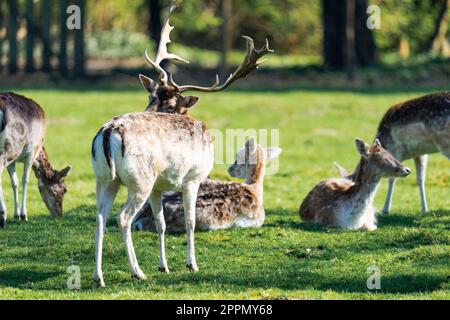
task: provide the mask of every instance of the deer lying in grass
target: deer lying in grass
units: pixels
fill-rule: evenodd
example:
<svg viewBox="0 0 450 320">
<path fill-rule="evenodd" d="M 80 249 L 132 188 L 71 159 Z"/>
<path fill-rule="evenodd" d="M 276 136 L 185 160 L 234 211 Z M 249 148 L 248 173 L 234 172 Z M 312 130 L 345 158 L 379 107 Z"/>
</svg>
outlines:
<svg viewBox="0 0 450 320">
<path fill-rule="evenodd" d="M 410 173 L 410 169 L 406 167 L 392 156 L 389 152 L 382 147 L 377 138 L 372 146 L 360 139 L 356 139 L 356 147 L 361 156 L 361 159 L 355 172 L 354 181 L 347 179 L 332 179 L 324 181 L 315 186 L 302 203 L 300 207 L 300 216 L 302 221 L 306 223 L 312 223 L 323 224 L 340 228 L 356 230 L 361 229 L 371 231 L 376 229 L 376 222 L 375 211 L 372 205 L 381 177 L 407 177 Z"/>
<path fill-rule="evenodd" d="M 421 208 L 423 213 L 428 212 L 425 189 L 425 179 L 428 156 L 430 154 L 440 152 L 450 160 L 450 93 L 439 93 L 425 96 L 398 104 L 390 108 L 386 113 L 379 124 L 376 139 L 377 137 L 385 149 L 392 153 L 395 158 L 401 161 L 413 158 L 415 163 L 416 171 L 416 176 L 421 198 Z M 395 177 L 389 180 L 388 192 L 383 211 L 385 214 L 391 210 L 392 198 L 395 182 Z M 337 165 L 338 169 L 343 177 L 353 180 L 355 174 L 350 174 L 343 168 Z"/>
<path fill-rule="evenodd" d="M 60 171 L 55 170 L 51 165 L 43 145 L 45 132 L 45 119 L 44 112 L 38 104 L 28 98 L 12 93 L 0 93 L 0 178 L 5 167 L 10 175 L 14 198 L 14 217 L 27 221 L 27 187 L 31 168 L 33 170 L 38 180 L 39 191 L 44 202 L 53 216 L 63 216 L 63 199 L 66 189 L 64 180 L 72 168 L 70 166 Z M 18 179 L 16 168 L 16 162 L 24 162 L 24 171 L 22 182 L 23 191 L 21 209 L 19 208 Z M 6 207 L 3 195 L 3 191 L 0 179 L 0 228 L 4 228 L 7 217 Z"/>
<path fill-rule="evenodd" d="M 260 50 L 255 49 L 252 39 L 247 37 L 247 53 L 242 64 L 227 80 L 223 85 L 219 85 L 219 78 L 212 87 L 178 86 L 160 65 L 164 59 L 183 61 L 187 61 L 167 51 L 167 45 L 170 41 L 169 35 L 173 28 L 169 23 L 169 19 L 177 7 L 176 2 L 171 8 L 168 16 L 165 21 L 158 50 L 157 58 L 153 62 L 145 52 L 146 60 L 161 74 L 158 83 L 142 75 L 140 77 L 142 83 L 150 95 L 150 103 L 146 112 L 131 113 L 114 118 L 103 126 L 93 140 L 92 151 L 92 163 L 97 181 L 97 202 L 98 210 L 96 234 L 96 267 L 93 279 L 101 286 L 105 285 L 101 268 L 103 239 L 106 221 L 121 183 L 128 189 L 128 199 L 118 218 L 118 224 L 122 234 L 132 276 L 139 279 L 146 279 L 138 264 L 131 237 L 131 225 L 136 215 L 145 203 L 149 199 L 155 218 L 159 241 L 159 271 L 169 272 L 165 255 L 165 238 L 166 224 L 164 219 L 162 203 L 162 191 L 182 190 L 183 204 L 186 215 L 186 226 L 188 242 L 187 267 L 192 271 L 198 271 L 195 255 L 194 240 L 196 198 L 200 183 L 206 179 L 213 166 L 213 147 L 209 133 L 204 124 L 187 116 L 187 111 L 199 101 L 197 97 L 183 97 L 182 93 L 189 91 L 214 92 L 224 90 L 235 81 L 246 76 L 260 65 L 258 60 L 269 51 L 268 44 Z"/>
<path fill-rule="evenodd" d="M 250 138 L 243 149 L 237 153 L 236 161 L 228 168 L 229 174 L 233 177 L 245 179 L 245 183 L 218 181 L 208 179 L 200 184 L 196 205 L 196 230 L 214 230 L 235 227 L 241 228 L 260 227 L 264 223 L 265 215 L 263 204 L 263 185 L 266 166 L 266 162 L 277 158 L 281 152 L 280 148 L 273 147 L 265 148 L 258 144 L 254 138 Z M 184 223 L 185 219 L 182 200 L 182 194 L 178 192 L 163 194 L 163 211 L 167 227 L 166 231 L 172 233 L 179 233 L 185 231 Z M 144 230 L 157 231 L 151 206 L 148 202 L 141 210 L 137 216 L 134 228 Z"/>
</svg>

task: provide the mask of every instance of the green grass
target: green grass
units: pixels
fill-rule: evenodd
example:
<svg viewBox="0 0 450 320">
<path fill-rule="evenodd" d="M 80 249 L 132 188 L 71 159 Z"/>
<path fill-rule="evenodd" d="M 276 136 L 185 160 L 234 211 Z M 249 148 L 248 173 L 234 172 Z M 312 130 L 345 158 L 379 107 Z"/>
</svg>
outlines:
<svg viewBox="0 0 450 320">
<path fill-rule="evenodd" d="M 299 222 L 297 208 L 309 190 L 318 182 L 338 174 L 331 164 L 335 160 L 351 170 L 359 160 L 352 140 L 356 136 L 372 141 L 379 120 L 386 108 L 396 102 L 425 93 L 409 91 L 361 91 L 357 93 L 322 90 L 250 91 L 233 91 L 212 95 L 204 95 L 192 114 L 207 123 L 210 128 L 279 128 L 282 150 L 279 173 L 265 180 L 265 204 L 267 219 L 263 228 L 196 233 L 197 259 L 201 271 L 193 275 L 185 270 L 186 243 L 184 235 L 167 236 L 168 260 L 172 273 L 165 275 L 157 273 L 158 250 L 156 234 L 134 233 L 133 238 L 140 265 L 149 278 L 145 281 L 131 280 L 120 234 L 115 223 L 115 217 L 125 198 L 124 188 L 119 194 L 105 239 L 104 258 L 105 289 L 98 289 L 91 280 L 94 267 L 95 183 L 90 164 L 90 143 L 101 125 L 115 115 L 143 109 L 147 102 L 147 96 L 141 91 L 48 90 L 26 89 L 18 92 L 34 98 L 44 107 L 48 120 L 46 144 L 51 160 L 58 169 L 70 163 L 74 168 L 67 181 L 69 190 L 65 200 L 66 215 L 63 219 L 51 218 L 39 196 L 35 179 L 31 181 L 28 204 L 29 222 L 25 224 L 12 220 L 12 195 L 7 174 L 3 176 L 4 193 L 9 211 L 9 219 L 5 230 L 0 230 L 0 298 L 7 299 L 129 299 L 286 298 L 304 299 L 341 298 L 449 299 L 450 241 L 449 160 L 438 154 L 430 156 L 427 185 L 430 214 L 424 216 L 420 211 L 420 201 L 414 175 L 397 183 L 392 214 L 379 218 L 379 229 L 373 233 L 341 231 L 330 228 L 304 225 Z M 374 262 L 381 270 L 381 290 L 373 292 L 366 289 L 367 269 Z M 82 289 L 76 292 L 66 289 L 69 265 L 79 265 L 82 273 Z M 383 181 L 376 198 L 376 208 L 382 208 L 387 182 Z M 225 165 L 214 168 L 213 177 L 226 178 Z"/>
</svg>

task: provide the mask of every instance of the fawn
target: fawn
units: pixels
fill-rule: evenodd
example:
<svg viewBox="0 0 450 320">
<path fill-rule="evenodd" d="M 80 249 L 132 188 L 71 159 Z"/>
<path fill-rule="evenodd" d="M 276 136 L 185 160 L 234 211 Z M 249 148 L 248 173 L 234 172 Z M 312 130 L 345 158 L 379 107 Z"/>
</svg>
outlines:
<svg viewBox="0 0 450 320">
<path fill-rule="evenodd" d="M 300 216 L 302 221 L 306 223 L 312 223 L 323 224 L 340 228 L 356 230 L 360 229 L 372 231 L 377 228 L 376 223 L 375 210 L 373 207 L 373 202 L 381 177 L 405 177 L 409 175 L 411 171 L 384 149 L 377 138 L 372 146 L 360 139 L 356 138 L 356 147 L 361 156 L 361 158 L 354 175 L 354 180 L 344 179 L 331 179 L 321 182 L 312 189 L 302 203 L 300 207 Z"/>
<path fill-rule="evenodd" d="M 14 218 L 27 221 L 27 187 L 31 170 L 33 170 L 38 180 L 38 186 L 42 199 L 52 215 L 57 216 L 63 216 L 63 198 L 66 191 L 65 178 L 71 170 L 70 166 L 60 171 L 55 170 L 50 163 L 45 149 L 43 145 L 45 132 L 45 115 L 41 107 L 31 99 L 12 93 L 0 93 L 0 177 L 6 167 L 10 176 L 14 199 Z M 22 179 L 22 199 L 21 208 L 19 208 L 18 179 L 16 168 L 16 162 L 24 162 L 24 171 Z M 0 179 L 0 228 L 4 228 L 7 216 L 5 203 Z"/>
<path fill-rule="evenodd" d="M 208 179 L 200 184 L 196 205 L 196 230 L 214 230 L 234 227 L 241 228 L 253 227 L 257 228 L 263 225 L 265 217 L 265 213 L 263 205 L 263 185 L 265 174 L 266 162 L 277 158 L 282 151 L 279 147 L 262 148 L 252 136 L 237 154 L 236 160 L 228 169 L 230 176 L 245 179 L 245 183 L 220 181 Z M 184 213 L 182 201 L 182 194 L 178 192 L 168 192 L 163 195 L 163 211 L 167 227 L 166 231 L 172 233 L 184 232 Z M 150 204 L 146 203 L 139 213 L 134 224 L 134 229 L 157 231 Z"/>
<path fill-rule="evenodd" d="M 204 124 L 188 116 L 188 109 L 194 106 L 200 99 L 190 96 L 181 96 L 186 91 L 216 92 L 226 89 L 235 81 L 246 76 L 259 67 L 261 57 L 271 51 L 268 46 L 268 41 L 262 49 L 256 50 L 252 39 L 247 37 L 247 51 L 244 60 L 237 70 L 221 86 L 218 77 L 212 87 L 187 86 L 179 86 L 160 64 L 164 59 L 188 62 L 167 51 L 167 45 L 170 41 L 170 33 L 173 28 L 169 23 L 169 19 L 178 6 L 176 2 L 171 7 L 163 27 L 156 60 L 151 60 L 145 50 L 146 60 L 156 69 L 160 76 L 158 82 L 141 75 L 141 82 L 150 95 L 150 104 L 145 112 L 132 113 L 116 117 L 104 125 L 93 140 L 92 147 L 92 163 L 97 182 L 97 205 L 98 209 L 96 235 L 96 267 L 93 279 L 101 286 L 105 286 L 102 270 L 102 250 L 105 225 L 120 185 L 124 185 L 128 190 L 128 199 L 118 218 L 118 224 L 121 231 L 132 276 L 138 279 L 146 278 L 138 264 L 131 237 L 131 225 L 136 215 L 145 203 L 149 199 L 155 219 L 159 242 L 159 271 L 169 273 L 165 253 L 165 238 L 166 224 L 164 219 L 162 201 L 162 192 L 173 190 L 182 192 L 188 243 L 187 267 L 192 271 L 198 271 L 195 255 L 194 238 L 196 199 L 200 183 L 206 179 L 213 166 L 214 158 L 214 150 L 210 135 Z"/>
</svg>

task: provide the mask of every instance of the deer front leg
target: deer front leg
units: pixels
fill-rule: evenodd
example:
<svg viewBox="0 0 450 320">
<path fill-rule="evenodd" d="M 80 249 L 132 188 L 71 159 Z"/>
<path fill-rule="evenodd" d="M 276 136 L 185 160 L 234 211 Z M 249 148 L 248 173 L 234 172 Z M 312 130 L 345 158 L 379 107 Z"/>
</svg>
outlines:
<svg viewBox="0 0 450 320">
<path fill-rule="evenodd" d="M 98 204 L 97 202 L 98 209 L 98 213 L 96 223 L 95 243 L 96 245 L 95 265 L 95 270 L 93 280 L 101 287 L 105 286 L 102 269 L 102 260 L 103 242 L 105 231 L 105 227 L 107 219 L 109 215 L 116 195 L 119 189 L 120 185 L 118 182 L 113 182 L 107 187 L 102 186 L 98 181 L 97 184 Z"/>
<path fill-rule="evenodd" d="M 150 202 L 152 210 L 154 216 L 155 224 L 158 235 L 160 256 L 159 257 L 159 266 L 158 268 L 160 272 L 169 273 L 165 252 L 165 236 L 166 224 L 163 212 L 162 199 L 162 193 L 158 191 L 153 191 L 150 196 Z"/>
<path fill-rule="evenodd" d="M 5 226 L 7 217 L 7 212 L 3 194 L 2 182 L 1 179 L 3 171 L 3 167 L 1 165 L 0 167 L 0 227 L 2 230 Z"/>
<path fill-rule="evenodd" d="M 16 166 L 14 162 L 7 167 L 8 172 L 10 176 L 12 189 L 13 189 L 14 205 L 14 217 L 15 219 L 19 219 L 20 215 L 19 200 L 19 193 L 18 189 L 19 185 L 19 182 L 16 170 Z"/>
<path fill-rule="evenodd" d="M 425 181 L 426 171 L 427 165 L 428 155 L 421 155 L 423 156 L 415 157 L 414 160 L 416 168 L 416 176 L 420 194 L 421 198 L 421 203 L 422 213 L 427 213 L 428 209 L 425 190 Z"/>
<path fill-rule="evenodd" d="M 197 195 L 199 187 L 199 183 L 195 182 L 189 182 L 184 185 L 183 190 L 183 202 L 185 214 L 185 218 L 187 234 L 188 244 L 187 267 L 190 271 L 197 272 L 198 270 L 195 254 L 194 233 L 195 229 L 196 213 L 196 203 Z"/>
<path fill-rule="evenodd" d="M 26 206 L 27 200 L 27 188 L 31 169 L 32 165 L 31 157 L 30 157 L 25 161 L 24 166 L 24 171 L 22 179 L 22 186 L 23 190 L 22 199 L 22 206 L 21 210 L 20 217 L 22 221 L 27 221 L 27 204 Z"/>
<path fill-rule="evenodd" d="M 118 218 L 118 223 L 120 231 L 121 229 L 124 244 L 128 259 L 130 270 L 132 274 L 132 277 L 142 280 L 146 279 L 145 275 L 139 266 L 132 241 L 131 230 L 131 225 L 133 221 L 135 216 L 145 203 L 145 202 L 149 195 L 148 193 L 136 193 L 129 191 L 128 200 Z"/>
<path fill-rule="evenodd" d="M 396 180 L 395 178 L 391 178 L 390 180 L 389 178 L 389 182 L 387 195 L 383 211 L 384 214 L 388 214 L 391 208 L 392 202 L 393 193 Z"/>
</svg>

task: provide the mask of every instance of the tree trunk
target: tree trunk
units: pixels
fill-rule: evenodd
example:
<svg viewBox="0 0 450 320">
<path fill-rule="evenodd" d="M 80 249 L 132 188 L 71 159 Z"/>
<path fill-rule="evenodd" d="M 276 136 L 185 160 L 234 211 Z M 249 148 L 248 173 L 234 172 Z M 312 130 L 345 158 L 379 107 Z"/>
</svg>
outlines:
<svg viewBox="0 0 450 320">
<path fill-rule="evenodd" d="M 85 55 L 84 32 L 85 25 L 86 9 L 86 0 L 78 0 L 77 3 L 80 8 L 81 12 L 81 28 L 75 30 L 74 42 L 74 46 L 75 64 L 74 66 L 75 76 L 80 77 L 85 76 Z"/>
<path fill-rule="evenodd" d="M 376 48 L 372 32 L 372 30 L 368 29 L 366 24 L 368 16 L 366 12 L 368 4 L 368 0 L 354 0 L 350 2 L 347 0 L 322 0 L 324 33 L 323 42 L 323 54 L 325 66 L 335 69 L 343 70 L 347 65 L 348 53 L 353 53 L 355 55 L 353 66 L 359 65 L 365 66 L 374 62 L 376 52 Z M 348 10 L 355 13 L 348 20 Z M 348 3 L 355 8 L 347 8 Z"/>
<path fill-rule="evenodd" d="M 147 0 L 147 3 L 149 12 L 149 16 L 148 31 L 151 38 L 155 43 L 157 47 L 158 46 L 160 39 L 160 35 L 162 28 L 161 13 L 162 9 L 161 2 L 160 0 Z"/>
<path fill-rule="evenodd" d="M 34 63 L 34 39 L 35 35 L 34 16 L 34 0 L 26 0 L 26 20 L 27 24 L 26 47 L 26 66 L 25 68 L 28 73 L 34 72 L 35 68 Z"/>
<path fill-rule="evenodd" d="M 9 13 L 8 26 L 8 34 L 9 50 L 8 57 L 9 61 L 8 65 L 8 69 L 10 73 L 16 73 L 18 69 L 17 65 L 18 55 L 17 41 L 18 21 L 18 5 L 17 0 L 8 0 Z"/>
<path fill-rule="evenodd" d="M 345 37 L 345 21 L 346 9 L 345 0 L 322 0 L 324 33 L 323 38 L 323 46 L 324 64 L 328 67 L 338 69 L 343 69 L 345 64 L 344 59 Z"/>
<path fill-rule="evenodd" d="M 59 70 L 62 75 L 66 75 L 68 70 L 67 61 L 67 24 L 66 26 L 67 12 L 66 12 L 68 5 L 68 0 L 60 0 L 60 18 L 59 16 L 60 21 L 59 30 L 60 34 L 59 35 L 60 39 L 59 56 Z"/>
<path fill-rule="evenodd" d="M 448 29 L 449 20 L 450 0 L 444 0 L 442 8 L 437 21 L 436 22 L 435 30 L 432 38 L 430 51 L 433 53 L 440 54 L 445 47 L 446 38 L 446 34 Z"/>
<path fill-rule="evenodd" d="M 43 58 L 42 70 L 45 72 L 50 72 L 51 68 L 51 37 L 50 33 L 51 23 L 51 7 L 50 0 L 43 0 L 41 10 L 42 8 L 42 29 L 43 51 L 43 55 L 42 60 Z"/>
<path fill-rule="evenodd" d="M 4 14 L 3 1 L 1 1 L 0 4 L 0 34 L 2 33 L 4 26 L 4 19 L 5 15 Z M 2 66 L 3 56 L 3 39 L 0 35 L 0 73 L 3 69 L 3 64 Z"/>
<path fill-rule="evenodd" d="M 353 80 L 354 76 L 355 62 L 356 57 L 355 42 L 355 14 L 356 10 L 355 5 L 355 0 L 347 0 L 346 3 L 346 29 L 345 27 L 346 34 L 345 63 L 345 67 L 348 80 Z"/>
<path fill-rule="evenodd" d="M 222 53 L 220 67 L 220 74 L 225 75 L 228 70 L 228 54 L 231 49 L 232 45 L 232 25 L 231 21 L 232 17 L 232 0 L 222 0 L 221 8 L 222 14 Z"/>
<path fill-rule="evenodd" d="M 355 45 L 358 64 L 360 66 L 366 66 L 370 65 L 374 63 L 376 58 L 376 46 L 373 31 L 367 27 L 367 21 L 368 17 L 367 12 L 368 5 L 368 0 L 356 0 L 355 25 Z"/>
</svg>

